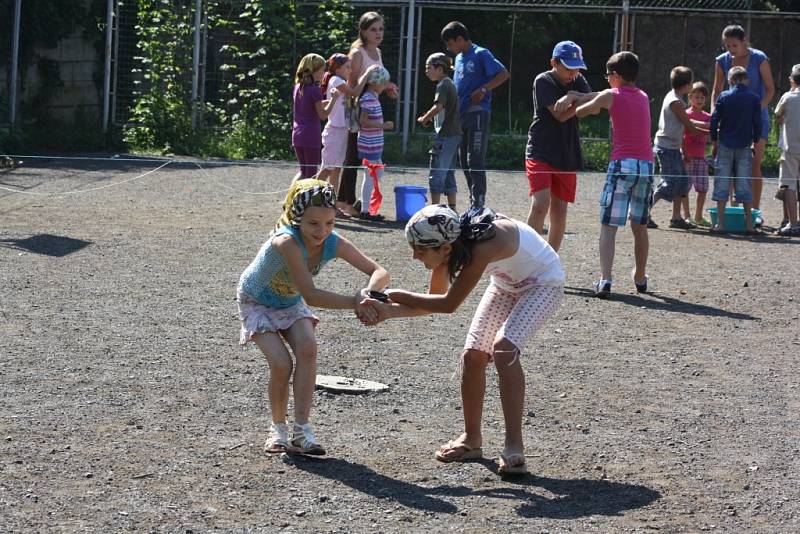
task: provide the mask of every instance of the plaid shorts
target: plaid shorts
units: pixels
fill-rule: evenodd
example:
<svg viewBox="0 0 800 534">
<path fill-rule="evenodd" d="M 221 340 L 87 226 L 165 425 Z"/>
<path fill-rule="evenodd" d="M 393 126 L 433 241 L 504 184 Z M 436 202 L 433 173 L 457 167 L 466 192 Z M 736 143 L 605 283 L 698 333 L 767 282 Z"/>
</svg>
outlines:
<svg viewBox="0 0 800 534">
<path fill-rule="evenodd" d="M 650 214 L 653 186 L 653 162 L 647 160 L 623 159 L 609 161 L 607 176 L 600 199 L 600 222 L 604 225 L 619 227 L 624 227 L 629 215 L 632 223 L 647 224 Z"/>
<path fill-rule="evenodd" d="M 689 178 L 690 188 L 693 186 L 696 192 L 708 192 L 709 188 L 708 166 L 708 162 L 705 157 L 701 158 L 690 158 L 686 168 Z"/>
</svg>

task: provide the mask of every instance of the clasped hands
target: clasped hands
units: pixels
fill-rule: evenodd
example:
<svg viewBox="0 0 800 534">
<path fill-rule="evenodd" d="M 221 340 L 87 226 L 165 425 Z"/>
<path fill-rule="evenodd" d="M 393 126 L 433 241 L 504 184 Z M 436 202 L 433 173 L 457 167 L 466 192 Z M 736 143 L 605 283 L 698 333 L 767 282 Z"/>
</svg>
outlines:
<svg viewBox="0 0 800 534">
<path fill-rule="evenodd" d="M 408 293 L 404 290 L 396 289 L 386 290 L 384 294 L 388 297 L 388 302 L 383 302 L 369 295 L 369 290 L 365 288 L 356 293 L 355 298 L 356 303 L 354 311 L 359 320 L 366 326 L 373 326 L 391 317 L 392 306 L 398 304 L 398 298 L 402 300 L 402 295 Z"/>
</svg>

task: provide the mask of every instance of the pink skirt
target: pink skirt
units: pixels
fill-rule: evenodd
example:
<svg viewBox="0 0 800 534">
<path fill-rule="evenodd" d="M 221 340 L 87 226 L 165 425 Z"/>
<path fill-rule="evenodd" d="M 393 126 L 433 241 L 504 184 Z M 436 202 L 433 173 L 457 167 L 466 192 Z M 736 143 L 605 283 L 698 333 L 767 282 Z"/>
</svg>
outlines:
<svg viewBox="0 0 800 534">
<path fill-rule="evenodd" d="M 323 145 L 322 154 L 322 169 L 342 168 L 346 154 L 349 130 L 345 127 L 335 127 L 327 124 L 322 134 L 322 141 Z"/>
<path fill-rule="evenodd" d="M 253 335 L 262 333 L 271 332 L 282 334 L 292 326 L 298 320 L 308 318 L 312 320 L 314 327 L 318 324 L 319 320 L 303 300 L 288 308 L 270 308 L 259 303 L 237 289 L 237 303 L 241 324 L 239 345 L 245 345 L 252 340 Z"/>
</svg>

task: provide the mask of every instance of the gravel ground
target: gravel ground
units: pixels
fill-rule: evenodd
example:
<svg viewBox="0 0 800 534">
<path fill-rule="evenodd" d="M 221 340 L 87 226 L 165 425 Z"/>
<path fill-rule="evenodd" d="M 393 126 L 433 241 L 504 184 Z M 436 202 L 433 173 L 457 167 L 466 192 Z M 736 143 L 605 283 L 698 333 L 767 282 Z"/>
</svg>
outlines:
<svg viewBox="0 0 800 534">
<path fill-rule="evenodd" d="M 630 231 L 619 233 L 615 293 L 609 302 L 592 299 L 588 288 L 598 269 L 596 200 L 601 178 L 583 174 L 562 252 L 567 279 L 565 304 L 523 355 L 528 387 L 524 430 L 531 476 L 505 480 L 495 474 L 503 429 L 495 370 L 490 369 L 484 421 L 484 462 L 443 465 L 432 458 L 437 445 L 457 435 L 463 423 L 454 364 L 481 292 L 477 290 L 455 314 L 391 321 L 370 330 L 344 312 L 321 310 L 319 373 L 371 379 L 391 385 L 387 392 L 358 396 L 316 392 L 313 421 L 330 456 L 318 460 L 264 455 L 262 447 L 268 428 L 265 361 L 255 347 L 239 348 L 235 293 L 238 276 L 257 251 L 278 216 L 281 194 L 294 168 L 238 165 L 202 169 L 184 162 L 136 179 L 159 163 L 140 161 L 93 162 L 45 160 L 0 173 L 0 187 L 25 190 L 25 195 L 0 189 L 0 525 L 1 532 L 146 530 L 302 532 L 646 532 L 798 532 L 800 467 L 798 371 L 798 239 L 726 237 L 666 229 L 651 231 L 651 294 L 637 295 L 627 273 L 633 265 Z M 391 271 L 394 286 L 423 291 L 427 272 L 411 258 L 398 224 L 339 223 L 338 230 Z M 512 217 L 525 218 L 528 199 L 521 173 L 490 173 L 490 204 Z M 336 262 L 319 275 L 320 285 L 352 293 L 364 277 Z M 389 169 L 384 189 L 391 198 L 394 184 L 424 183 L 424 173 Z M 665 229 L 669 207 L 660 203 L 654 215 Z M 776 202 L 769 199 L 767 221 L 780 216 Z M 387 197 L 386 213 L 394 213 L 394 200 Z M 84 193 L 47 196 L 77 189 Z"/>
</svg>

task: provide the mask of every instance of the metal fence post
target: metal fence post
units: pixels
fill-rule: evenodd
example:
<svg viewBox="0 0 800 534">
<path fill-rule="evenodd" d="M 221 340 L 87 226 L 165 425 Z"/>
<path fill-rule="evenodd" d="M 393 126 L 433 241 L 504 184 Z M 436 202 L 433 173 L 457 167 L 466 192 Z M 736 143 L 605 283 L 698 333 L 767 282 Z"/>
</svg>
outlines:
<svg viewBox="0 0 800 534">
<path fill-rule="evenodd" d="M 13 130 L 16 120 L 17 96 L 18 74 L 18 62 L 19 50 L 20 28 L 21 4 L 21 0 L 15 0 L 14 17 L 13 40 L 11 76 L 10 105 L 10 111 L 9 109 L 11 127 Z"/>
<path fill-rule="evenodd" d="M 408 148 L 410 112 L 412 83 L 412 68 L 414 45 L 413 40 L 415 28 L 415 0 L 409 0 L 408 9 L 406 46 L 406 66 L 404 84 L 403 120 L 402 141 L 402 153 L 406 154 Z"/>
<path fill-rule="evenodd" d="M 111 73 L 112 40 L 113 32 L 113 0 L 107 0 L 106 30 L 104 67 L 103 88 L 102 130 L 103 133 L 107 133 L 109 123 L 110 101 Z"/>
<path fill-rule="evenodd" d="M 191 109 L 191 122 L 192 130 L 195 131 L 197 125 L 198 103 L 200 56 L 201 30 L 201 18 L 202 0 L 196 0 L 195 5 L 194 30 L 193 65 L 192 80 Z"/>
</svg>

